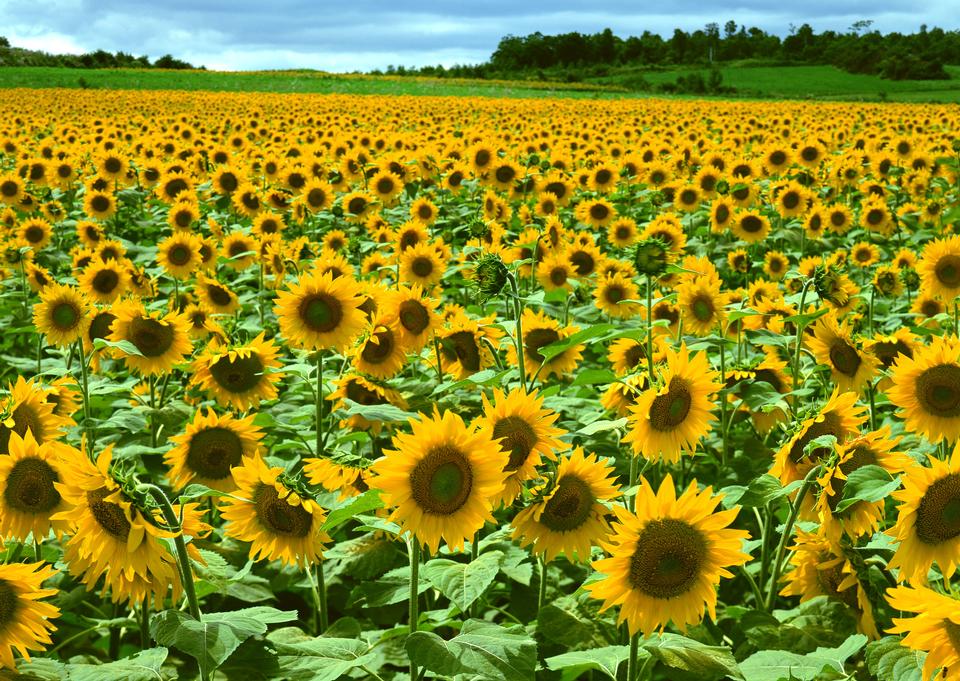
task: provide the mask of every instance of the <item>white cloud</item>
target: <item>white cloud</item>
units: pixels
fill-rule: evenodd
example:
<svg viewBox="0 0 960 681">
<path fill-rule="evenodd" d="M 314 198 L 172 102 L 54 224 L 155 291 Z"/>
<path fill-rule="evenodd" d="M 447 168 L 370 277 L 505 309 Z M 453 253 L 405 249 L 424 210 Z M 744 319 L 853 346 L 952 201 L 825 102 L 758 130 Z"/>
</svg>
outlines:
<svg viewBox="0 0 960 681">
<path fill-rule="evenodd" d="M 4 34 L 10 41 L 12 45 L 28 49 L 43 51 L 54 54 L 81 54 L 87 51 L 80 46 L 73 37 L 61 33 L 51 32 L 40 29 L 35 31 L 18 29 L 14 31 L 8 31 Z"/>
</svg>

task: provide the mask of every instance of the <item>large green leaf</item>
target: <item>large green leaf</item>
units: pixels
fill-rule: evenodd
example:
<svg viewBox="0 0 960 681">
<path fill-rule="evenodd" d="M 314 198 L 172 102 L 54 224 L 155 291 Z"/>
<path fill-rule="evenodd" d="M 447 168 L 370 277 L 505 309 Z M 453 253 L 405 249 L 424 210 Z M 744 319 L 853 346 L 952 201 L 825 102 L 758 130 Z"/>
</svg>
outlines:
<svg viewBox="0 0 960 681">
<path fill-rule="evenodd" d="M 460 634 L 447 641 L 431 632 L 418 631 L 407 637 L 406 648 L 411 660 L 424 669 L 445 676 L 467 675 L 470 679 L 495 679 L 499 681 L 528 681 L 534 677 L 537 660 L 536 642 L 529 637 L 521 626 L 504 627 L 484 621 L 469 620 L 464 623 Z"/>
<path fill-rule="evenodd" d="M 858 468 L 849 474 L 843 489 L 843 495 L 835 509 L 835 513 L 842 513 L 860 501 L 875 502 L 883 500 L 901 486 L 899 477 L 894 478 L 883 468 L 877 465 L 866 465 Z"/>
<path fill-rule="evenodd" d="M 493 582 L 500 569 L 500 564 L 504 554 L 499 551 L 492 551 L 481 554 L 478 558 L 467 563 L 458 562 L 446 559 L 432 559 L 421 567 L 421 575 L 445 596 L 462 612 L 467 612 L 471 604 L 484 593 Z"/>
<path fill-rule="evenodd" d="M 750 481 L 747 486 L 737 485 L 725 487 L 720 490 L 724 495 L 723 504 L 727 508 L 737 505 L 748 507 L 763 507 L 768 503 L 789 494 L 802 485 L 802 481 L 797 481 L 785 487 L 781 486 L 779 479 L 764 473 Z"/>
<path fill-rule="evenodd" d="M 846 641 L 836 648 L 819 647 L 812 652 L 804 655 L 781 650 L 764 650 L 751 655 L 739 665 L 747 681 L 812 681 L 827 670 L 843 674 L 847 660 L 858 652 L 866 645 L 867 637 L 861 634 L 856 634 L 849 637 Z"/>
<path fill-rule="evenodd" d="M 278 663 L 282 678 L 292 681 L 335 681 L 354 669 L 365 666 L 371 668 L 376 666 L 378 656 L 365 641 L 355 639 L 327 637 L 309 637 L 297 628 L 285 628 L 272 633 L 267 637 L 276 650 Z"/>
<path fill-rule="evenodd" d="M 609 646 L 603 648 L 571 652 L 547 658 L 545 662 L 549 670 L 561 671 L 561 681 L 574 681 L 587 672 L 597 671 L 609 678 L 616 681 L 618 668 L 629 656 L 629 646 Z M 649 657 L 649 653 L 644 653 L 644 658 Z"/>
<path fill-rule="evenodd" d="M 922 671 L 926 656 L 924 652 L 916 651 L 902 645 L 902 639 L 895 636 L 888 636 L 876 641 L 871 642 L 867 645 L 865 657 L 869 671 L 878 679 L 885 681 L 922 681 Z"/>
<path fill-rule="evenodd" d="M 204 677 L 208 676 L 236 650 L 242 642 L 251 636 L 266 633 L 268 624 L 296 620 L 296 611 L 281 611 L 274 608 L 260 606 L 237 611 L 202 614 L 199 621 L 188 614 L 177 610 L 168 610 L 158 613 L 151 618 L 150 629 L 154 639 L 164 645 L 174 647 L 196 659 Z"/>
<path fill-rule="evenodd" d="M 344 505 L 330 512 L 321 529 L 328 532 L 348 520 L 360 514 L 383 507 L 383 503 L 377 490 L 370 489 L 358 496 L 351 499 Z"/>
<path fill-rule="evenodd" d="M 402 602 L 409 599 L 410 569 L 408 565 L 390 571 L 374 581 L 368 581 L 358 585 L 355 591 L 356 600 L 363 603 L 366 607 L 380 607 Z M 417 592 L 421 594 L 430 588 L 430 584 L 423 580 L 419 580 Z"/>
<path fill-rule="evenodd" d="M 164 678 L 161 674 L 160 670 L 169 653 L 166 647 L 158 647 L 142 651 L 134 656 L 103 664 L 65 663 L 52 659 L 36 657 L 29 662 L 20 662 L 17 667 L 18 675 L 9 677 L 13 679 L 23 677 L 25 681 L 103 681 L 107 679 L 122 679 L 126 681 L 159 681 Z"/>
<path fill-rule="evenodd" d="M 731 650 L 724 647 L 710 646 L 683 636 L 667 633 L 640 641 L 640 647 L 654 657 L 662 664 L 670 668 L 693 673 L 700 679 L 720 679 L 728 676 L 736 679 L 743 678 Z"/>
</svg>

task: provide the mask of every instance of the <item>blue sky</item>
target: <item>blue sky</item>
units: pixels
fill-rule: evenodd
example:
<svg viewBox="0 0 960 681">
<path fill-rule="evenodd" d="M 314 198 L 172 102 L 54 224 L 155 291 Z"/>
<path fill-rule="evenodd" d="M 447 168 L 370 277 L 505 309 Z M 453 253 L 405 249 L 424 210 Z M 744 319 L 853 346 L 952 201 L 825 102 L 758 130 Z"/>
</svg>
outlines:
<svg viewBox="0 0 960 681">
<path fill-rule="evenodd" d="M 156 57 L 166 53 L 215 69 L 237 70 L 300 67 L 338 71 L 367 70 L 392 64 L 415 65 L 484 62 L 504 34 L 555 33 L 569 31 L 594 32 L 609 26 L 620 37 L 651 30 L 668 36 L 676 26 L 692 31 L 712 21 L 722 24 L 730 19 L 786 36 L 792 26 L 808 22 L 817 30 L 845 30 L 855 21 L 869 18 L 880 31 L 915 32 L 923 23 L 948 29 L 960 28 L 960 0 L 811 0 L 803 3 L 763 0 L 706 3 L 701 0 L 674 0 L 668 7 L 626 0 L 555 0 L 549 3 L 512 0 L 425 2 L 379 2 L 360 0 L 334 3 L 322 0 L 180 0 L 147 2 L 139 0 L 0 0 L 0 32 L 16 45 L 54 52 L 79 53 L 100 48 Z"/>
</svg>

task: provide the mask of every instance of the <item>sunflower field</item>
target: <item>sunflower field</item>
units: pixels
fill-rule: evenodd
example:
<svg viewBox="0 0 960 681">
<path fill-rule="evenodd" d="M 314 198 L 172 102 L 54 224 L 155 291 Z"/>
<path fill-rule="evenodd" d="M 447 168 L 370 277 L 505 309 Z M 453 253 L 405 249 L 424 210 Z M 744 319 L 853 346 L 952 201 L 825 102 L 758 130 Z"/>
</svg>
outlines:
<svg viewBox="0 0 960 681">
<path fill-rule="evenodd" d="M 9 90 L 0 104 L 0 607 L 0 679 L 93 680 L 546 679 L 805 681 L 839 679 L 911 681 L 960 677 L 960 336 L 960 109 L 944 106 L 657 100 L 584 100 Z"/>
</svg>

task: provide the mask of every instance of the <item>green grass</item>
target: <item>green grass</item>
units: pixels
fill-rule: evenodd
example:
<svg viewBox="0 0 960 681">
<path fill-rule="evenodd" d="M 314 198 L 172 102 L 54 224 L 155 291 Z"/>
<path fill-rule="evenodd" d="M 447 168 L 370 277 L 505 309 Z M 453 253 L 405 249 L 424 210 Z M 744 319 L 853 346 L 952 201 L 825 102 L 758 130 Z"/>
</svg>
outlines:
<svg viewBox="0 0 960 681">
<path fill-rule="evenodd" d="M 921 101 L 960 102 L 960 66 L 945 67 L 953 79 L 944 81 L 899 81 L 885 80 L 875 76 L 848 73 L 832 66 L 772 66 L 728 65 L 720 68 L 724 85 L 736 88 L 738 96 L 767 97 L 785 99 L 815 99 L 849 101 L 858 100 L 880 100 L 883 92 L 890 101 Z M 698 71 L 706 78 L 708 71 L 703 68 L 678 68 L 665 70 L 621 69 L 606 77 L 594 79 L 601 84 L 631 86 L 631 81 L 640 78 L 653 85 L 676 82 L 678 76 Z"/>
<path fill-rule="evenodd" d="M 463 80 L 407 77 L 339 75 L 310 70 L 246 72 L 167 71 L 122 69 L 92 70 L 49 67 L 0 67 L 0 87 L 69 88 L 88 87 L 110 89 L 155 89 L 293 93 L 321 93 L 508 97 L 565 97 L 596 98 L 657 96 L 650 92 L 631 91 L 641 79 L 653 86 L 675 82 L 678 76 L 698 71 L 706 75 L 706 69 L 686 68 L 655 70 L 619 67 L 606 76 L 575 84 L 519 80 L 510 81 Z M 879 101 L 885 97 L 891 101 L 920 102 L 960 102 L 960 66 L 946 67 L 953 79 L 946 81 L 888 81 L 875 76 L 850 74 L 831 66 L 762 66 L 746 64 L 734 64 L 721 67 L 724 85 L 736 88 L 734 97 L 855 101 Z"/>
<path fill-rule="evenodd" d="M 554 96 L 575 97 L 622 96 L 617 87 L 599 84 L 569 84 L 510 81 L 460 80 L 404 77 L 339 75 L 310 70 L 245 72 L 182 71 L 124 69 L 92 70 L 52 67 L 0 67 L 0 88 L 78 88 L 83 86 L 102 89 L 195 90 L 238 92 L 315 93 L 514 97 L 535 97 Z"/>
</svg>

